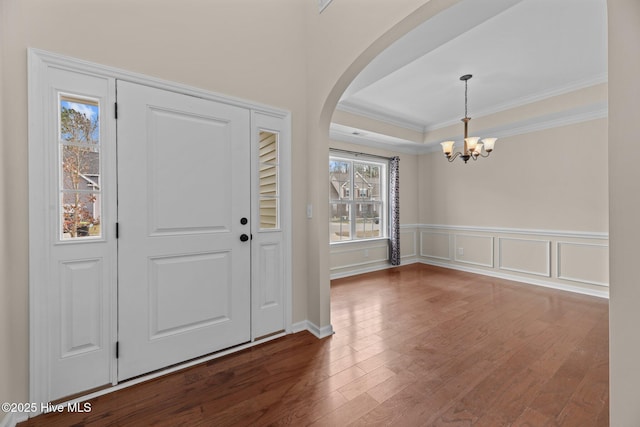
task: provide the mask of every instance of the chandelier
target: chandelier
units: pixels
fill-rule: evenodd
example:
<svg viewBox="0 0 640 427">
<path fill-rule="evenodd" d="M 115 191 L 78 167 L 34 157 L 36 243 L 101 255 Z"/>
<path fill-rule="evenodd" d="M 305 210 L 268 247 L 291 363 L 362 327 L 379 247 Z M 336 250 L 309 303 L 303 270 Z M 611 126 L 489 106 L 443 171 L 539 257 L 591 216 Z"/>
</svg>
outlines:
<svg viewBox="0 0 640 427">
<path fill-rule="evenodd" d="M 465 81 L 465 117 L 460 121 L 464 122 L 464 144 L 463 151 L 453 152 L 455 141 L 446 141 L 441 143 L 443 151 L 448 161 L 451 162 L 459 156 L 467 163 L 469 159 L 477 160 L 478 157 L 488 157 L 493 150 L 495 142 L 498 138 L 485 138 L 480 141 L 480 137 L 468 137 L 468 124 L 471 119 L 467 113 L 467 86 L 468 80 L 472 78 L 472 74 L 467 74 L 460 77 L 460 80 Z"/>
</svg>

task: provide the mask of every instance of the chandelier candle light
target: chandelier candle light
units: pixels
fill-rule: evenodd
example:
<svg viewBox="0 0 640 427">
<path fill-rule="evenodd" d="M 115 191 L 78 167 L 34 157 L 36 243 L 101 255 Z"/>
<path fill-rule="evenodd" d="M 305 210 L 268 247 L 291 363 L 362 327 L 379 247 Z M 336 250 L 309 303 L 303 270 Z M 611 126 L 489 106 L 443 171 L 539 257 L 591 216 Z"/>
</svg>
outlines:
<svg viewBox="0 0 640 427">
<path fill-rule="evenodd" d="M 479 157 L 488 157 L 493 150 L 495 142 L 498 138 L 486 138 L 482 139 L 482 142 L 477 142 L 481 139 L 478 137 L 468 137 L 468 124 L 471 119 L 467 113 L 467 82 L 472 76 L 471 74 L 467 74 L 460 77 L 460 80 L 465 81 L 465 117 L 461 119 L 464 124 L 464 148 L 462 152 L 459 151 L 452 154 L 455 142 L 453 141 L 446 141 L 441 143 L 443 151 L 448 161 L 451 162 L 459 156 L 463 159 L 466 164 L 470 158 L 475 161 Z"/>
</svg>

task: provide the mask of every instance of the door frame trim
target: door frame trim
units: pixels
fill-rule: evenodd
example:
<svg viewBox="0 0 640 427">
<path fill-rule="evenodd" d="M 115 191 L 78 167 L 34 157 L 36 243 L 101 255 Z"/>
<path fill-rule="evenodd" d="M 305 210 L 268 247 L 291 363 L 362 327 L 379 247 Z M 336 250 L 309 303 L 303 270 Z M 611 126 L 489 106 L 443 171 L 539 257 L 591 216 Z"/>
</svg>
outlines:
<svg viewBox="0 0 640 427">
<path fill-rule="evenodd" d="M 47 162 L 39 148 L 45 143 L 47 127 L 42 118 L 46 112 L 42 100 L 46 90 L 43 86 L 49 68 L 58 68 L 104 78 L 112 78 L 166 90 L 248 109 L 251 113 L 258 112 L 282 119 L 286 130 L 283 134 L 282 147 L 287 162 L 282 165 L 287 172 L 282 178 L 282 199 L 285 203 L 281 207 L 284 241 L 285 333 L 292 333 L 292 236 L 291 177 L 292 163 L 291 112 L 282 109 L 198 88 L 112 67 L 33 48 L 28 48 L 28 100 L 29 210 L 29 395 L 31 402 L 49 402 L 49 348 L 47 332 L 46 298 L 43 298 L 47 280 L 47 265 L 41 261 L 51 259 L 48 245 L 43 244 L 43 227 L 41 218 L 45 215 L 42 209 L 37 210 L 36 206 L 44 200 L 45 190 L 38 185 L 45 177 L 41 166 Z M 117 338 L 117 302 L 114 291 L 110 303 L 111 323 L 110 337 L 114 346 Z M 111 380 L 113 386 L 117 384 L 115 351 L 111 361 L 112 367 Z M 109 284 L 117 291 L 117 282 Z M 255 201 L 252 194 L 252 210 Z M 251 121 L 252 132 L 255 124 Z"/>
</svg>

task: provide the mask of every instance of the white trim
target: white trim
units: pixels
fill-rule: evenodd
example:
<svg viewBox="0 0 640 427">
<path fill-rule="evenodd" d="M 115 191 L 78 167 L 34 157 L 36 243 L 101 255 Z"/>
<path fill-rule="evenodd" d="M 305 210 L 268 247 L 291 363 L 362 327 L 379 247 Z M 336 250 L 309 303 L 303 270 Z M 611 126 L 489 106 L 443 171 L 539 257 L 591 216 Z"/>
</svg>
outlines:
<svg viewBox="0 0 640 427">
<path fill-rule="evenodd" d="M 414 155 L 419 154 L 423 154 L 434 150 L 424 144 L 402 139 L 379 134 L 374 134 L 369 131 L 362 130 L 363 135 L 358 136 L 341 130 L 335 129 L 335 124 L 332 122 L 329 134 L 330 140 L 340 141 L 373 148 L 377 148 L 385 150 L 392 150 L 395 152 Z M 435 146 L 431 148 L 437 148 Z"/>
<path fill-rule="evenodd" d="M 251 221 L 254 237 L 253 244 L 258 244 L 264 239 L 279 236 L 281 240 L 283 258 L 282 262 L 284 285 L 283 283 L 284 331 L 291 333 L 293 291 L 292 280 L 292 266 L 291 262 L 292 252 L 292 184 L 291 171 L 292 159 L 291 114 L 287 113 L 284 117 L 267 112 L 251 110 L 251 132 L 252 144 L 251 153 L 252 175 L 258 170 L 259 162 L 258 147 L 256 143 L 259 138 L 259 131 L 266 131 L 278 134 L 278 143 L 279 157 L 278 161 L 279 179 L 278 195 L 279 207 L 278 230 L 260 230 L 259 223 L 259 183 L 255 176 L 252 176 L 252 208 L 255 212 L 251 214 Z M 254 336 L 254 320 L 258 317 L 252 312 L 252 336 Z M 254 295 L 252 294 L 252 310 L 254 307 Z M 254 289 L 254 282 L 252 276 L 252 289 Z M 254 210 L 253 203 L 257 203 Z M 254 252 L 252 247 L 252 257 Z"/>
<path fill-rule="evenodd" d="M 572 112 L 566 112 L 560 116 L 541 116 L 525 122 L 520 125 L 512 126 L 507 125 L 495 128 L 489 128 L 482 131 L 498 138 L 502 138 L 530 133 L 584 122 L 608 117 L 608 108 L 606 103 L 594 105 L 588 109 Z"/>
<path fill-rule="evenodd" d="M 382 258 L 374 259 L 367 261 L 349 264 L 337 266 L 338 267 L 332 267 L 331 266 L 330 271 L 334 271 L 338 270 L 347 269 L 355 267 L 359 267 L 374 264 L 383 262 L 388 264 L 388 257 L 384 258 Z"/>
<path fill-rule="evenodd" d="M 360 242 L 389 239 L 390 231 L 390 224 L 391 216 L 389 211 L 390 201 L 388 180 L 389 180 L 389 159 L 365 153 L 361 156 L 356 153 L 346 152 L 329 148 L 329 159 L 330 164 L 334 159 L 350 163 L 352 167 L 349 170 L 349 199 L 329 200 L 329 207 L 331 210 L 331 205 L 344 204 L 349 206 L 349 219 L 350 239 L 343 241 L 333 242 L 330 237 L 330 245 L 349 242 Z M 380 185 L 380 194 L 381 200 L 377 201 L 358 201 L 354 196 L 356 188 L 356 174 L 359 174 L 354 166 L 354 163 L 366 163 L 377 166 L 381 172 L 379 177 Z M 375 206 L 379 207 L 379 217 L 380 233 L 382 236 L 367 238 L 357 238 L 357 212 L 355 207 L 360 204 Z M 329 223 L 331 237 L 332 233 L 331 229 L 331 219 Z M 367 182 L 365 178 L 360 175 L 360 178 Z"/>
<path fill-rule="evenodd" d="M 329 5 L 332 1 L 333 0 L 318 0 L 319 12 L 320 13 L 322 13 Z"/>
<path fill-rule="evenodd" d="M 337 110 L 353 114 L 381 122 L 389 124 L 406 129 L 422 133 L 426 132 L 427 129 L 425 125 L 421 123 L 400 117 L 390 115 L 374 109 L 368 108 L 345 101 L 340 101 L 336 108 Z"/>
<path fill-rule="evenodd" d="M 21 422 L 27 421 L 29 417 L 27 413 L 21 413 L 5 413 L 3 418 L 0 421 L 0 427 L 16 427 L 17 424 Z"/>
<path fill-rule="evenodd" d="M 303 320 L 305 321 L 298 322 L 292 325 L 292 329 L 293 333 L 298 333 L 304 331 L 308 331 L 319 339 L 322 339 L 330 336 L 335 333 L 331 325 L 327 325 L 321 328 L 316 325 L 312 322 L 308 320 Z"/>
<path fill-rule="evenodd" d="M 381 265 L 373 266 L 355 270 L 351 270 L 340 272 L 332 273 L 330 276 L 330 280 L 340 279 L 342 278 L 379 271 L 385 270 L 393 268 L 397 268 L 397 266 L 391 266 L 385 259 L 385 264 Z M 420 262 L 416 256 L 410 256 L 406 258 L 401 257 L 401 266 L 409 265 Z"/>
<path fill-rule="evenodd" d="M 551 240 L 530 239 L 505 237 L 498 237 L 498 269 L 503 270 L 516 272 L 520 273 L 536 275 L 544 277 L 551 277 Z M 527 270 L 508 267 L 504 267 L 502 261 L 502 253 L 503 255 L 502 242 L 504 240 L 522 241 L 535 242 L 541 242 L 546 243 L 546 272 L 540 273 L 542 272 L 531 271 Z"/>
<path fill-rule="evenodd" d="M 419 237 L 420 235 L 420 256 L 425 257 L 444 260 L 448 261 L 452 261 L 451 252 L 451 233 L 440 232 L 428 231 L 420 230 Z M 448 253 L 449 253 L 448 257 L 443 257 L 424 253 L 422 245 L 422 240 L 423 234 L 441 235 L 445 235 L 449 238 L 448 249 Z"/>
<path fill-rule="evenodd" d="M 336 247 L 345 246 L 375 242 L 379 242 L 381 241 L 388 242 L 390 238 L 386 237 L 374 237 L 376 238 L 361 239 L 353 240 L 349 240 L 330 242 L 330 247 Z"/>
<path fill-rule="evenodd" d="M 331 269 L 330 280 L 332 280 L 372 272 L 384 270 L 394 267 L 388 263 L 388 260 L 384 260 L 384 264 L 380 265 L 380 264 L 357 269 L 349 269 L 349 268 L 353 266 L 347 266 L 335 268 Z M 363 264 L 357 265 L 353 265 L 355 266 L 363 266 L 368 264 Z M 340 270 L 344 270 L 348 269 L 347 271 L 338 271 Z"/>
<path fill-rule="evenodd" d="M 554 276 L 553 253 L 551 243 L 556 242 L 558 238 L 583 239 L 588 242 L 565 242 L 572 244 L 607 247 L 608 233 L 575 231 L 526 229 L 518 228 L 460 226 L 452 226 L 437 224 L 401 224 L 400 230 L 416 230 L 420 253 L 419 257 L 402 257 L 402 266 L 416 262 L 465 271 L 541 286 L 600 297 L 608 298 L 608 290 L 593 290 L 590 286 L 605 287 L 609 285 L 591 281 L 577 280 L 572 280 L 585 286 L 574 286 L 560 281 L 572 279 L 562 276 L 558 277 Z M 521 272 L 516 269 L 510 270 L 515 274 L 510 274 L 497 270 L 501 267 L 489 267 L 483 264 L 478 268 L 466 261 L 470 265 L 454 264 L 453 259 L 439 258 L 424 254 L 422 243 L 422 233 L 449 235 L 449 254 L 456 249 L 451 245 L 457 231 L 476 233 L 489 233 L 493 235 L 469 235 L 494 239 L 492 247 L 492 255 L 502 258 L 500 247 L 496 248 L 495 239 L 528 240 L 534 240 L 548 242 L 550 268 L 549 276 L 539 275 L 540 278 L 524 276 L 524 274 L 536 274 L 536 272 Z M 330 276 L 331 280 L 391 268 L 389 265 L 366 265 L 361 268 L 343 271 L 334 268 Z M 541 239 L 526 238 L 526 236 L 537 236 Z M 602 243 L 592 243 L 587 240 L 597 241 Z M 525 238 L 510 237 L 519 235 Z M 556 267 L 559 262 L 556 257 Z"/>
<path fill-rule="evenodd" d="M 504 103 L 493 108 L 479 111 L 477 115 L 479 117 L 490 115 L 538 102 L 551 98 L 608 82 L 608 73 L 605 72 L 596 76 L 573 82 L 542 92 L 536 93 L 535 95 L 523 97 Z"/>
<path fill-rule="evenodd" d="M 467 264 L 474 265 L 491 268 L 494 268 L 495 264 L 494 253 L 494 236 L 467 234 L 460 233 L 460 234 L 453 234 L 454 242 L 453 246 L 454 256 L 454 261 L 457 262 Z M 490 250 L 491 254 L 491 259 L 490 264 L 486 264 L 478 262 L 463 260 L 458 258 L 457 249 L 457 236 L 465 237 L 474 237 L 479 238 L 490 239 L 491 243 L 490 242 L 491 248 Z"/>
<path fill-rule="evenodd" d="M 425 264 L 483 275 L 528 284 L 576 293 L 602 298 L 609 299 L 609 294 L 608 289 L 604 291 L 595 290 L 547 281 L 543 280 L 512 275 L 498 272 L 459 265 L 436 262 L 437 261 L 421 260 L 418 262 Z"/>
<path fill-rule="evenodd" d="M 406 129 L 423 133 L 427 133 L 458 124 L 460 119 L 452 119 L 431 126 L 404 118 L 388 114 L 386 112 L 341 100 L 335 109 Z M 607 72 L 595 77 L 576 82 L 530 96 L 524 97 L 487 109 L 476 112 L 475 117 L 479 118 L 488 116 L 512 109 L 527 105 L 547 99 L 608 82 Z M 583 114 L 576 114 L 570 111 L 562 112 L 553 120 L 546 119 L 542 116 L 533 119 L 531 125 L 518 128 L 499 127 L 495 129 L 508 133 L 509 136 L 562 126 L 569 124 L 608 116 L 608 109 L 597 106 L 592 111 L 588 111 Z M 503 137 L 508 135 L 500 135 Z"/>
<path fill-rule="evenodd" d="M 418 235 L 417 230 L 403 231 L 402 230 L 404 229 L 401 225 L 400 230 L 401 243 L 402 241 L 402 235 L 405 234 L 410 234 L 412 235 L 413 245 L 413 250 L 411 254 L 403 255 L 401 250 L 401 259 L 403 258 L 416 257 L 418 256 L 417 245 L 417 237 Z"/>
<path fill-rule="evenodd" d="M 564 244 L 578 246 L 591 246 L 609 248 L 609 245 L 578 242 L 556 241 L 556 257 L 557 275 L 558 279 L 566 280 L 581 283 L 585 283 L 593 285 L 605 287 L 609 287 L 608 283 L 599 282 L 582 279 L 575 278 L 568 276 L 563 276 L 561 272 L 561 260 L 560 256 L 561 248 L 561 244 Z"/>
<path fill-rule="evenodd" d="M 497 138 L 502 138 L 525 134 L 594 120 L 608 117 L 608 107 L 605 101 L 586 106 L 560 112 L 532 117 L 521 121 L 513 122 L 503 125 L 494 127 L 480 128 L 479 131 L 486 135 L 490 135 Z M 440 151 L 439 144 L 435 144 L 430 140 L 425 144 L 433 149 L 429 151 Z M 438 139 L 438 141 L 449 139 L 455 139 L 457 134 L 453 134 Z"/>
<path fill-rule="evenodd" d="M 282 224 L 287 224 L 283 229 L 284 258 L 285 268 L 285 333 L 292 333 L 293 299 L 293 269 L 292 265 L 293 229 L 293 202 L 292 180 L 293 164 L 293 156 L 292 118 L 290 112 L 286 112 L 283 118 L 284 126 L 282 134 L 286 139 L 288 147 L 282 154 L 281 163 L 287 166 L 285 171 L 280 167 L 281 175 L 283 172 L 281 189 L 284 200 L 281 198 Z M 262 112 L 266 114 L 271 114 L 268 112 Z"/>
<path fill-rule="evenodd" d="M 67 404 L 76 403 L 80 403 L 100 396 L 109 394 L 142 383 L 173 373 L 216 359 L 226 356 L 230 354 L 256 346 L 287 335 L 286 333 L 281 333 L 272 335 L 259 340 L 234 347 L 209 355 L 205 356 L 158 371 L 125 381 L 112 387 L 101 390 L 59 403 L 61 405 L 67 406 Z"/>
<path fill-rule="evenodd" d="M 456 125 L 459 121 L 446 122 L 434 128 L 421 129 L 419 124 L 411 122 L 404 122 L 398 118 L 393 118 L 350 106 L 346 107 L 339 105 L 337 109 L 371 119 L 388 123 L 408 130 L 421 132 L 427 135 L 427 139 L 421 143 L 381 134 L 375 134 L 365 129 L 361 129 L 363 136 L 357 136 L 335 129 L 333 122 L 330 132 L 331 139 L 382 149 L 392 149 L 399 152 L 418 155 L 442 151 L 438 142 L 448 139 L 456 139 L 457 135 L 444 136 L 436 141 L 429 138 L 427 134 L 436 130 Z M 500 126 L 478 129 L 484 133 L 497 138 L 504 138 L 566 126 L 608 117 L 608 106 L 606 102 L 599 102 L 587 106 L 551 114 L 537 116 L 518 122 L 512 122 Z"/>
<path fill-rule="evenodd" d="M 419 224 L 414 226 L 421 229 L 434 229 L 460 231 L 508 234 L 536 235 L 573 238 L 608 240 L 609 236 L 607 232 L 566 231 L 562 230 L 534 229 L 515 228 L 495 227 L 460 226 L 456 225 L 424 224 Z"/>
<path fill-rule="evenodd" d="M 50 248 L 38 241 L 35 245 L 33 237 L 47 235 L 46 225 L 41 219 L 41 213 L 36 213 L 35 209 L 29 209 L 29 344 L 29 394 L 31 402 L 45 402 L 48 388 L 48 347 L 42 343 L 46 336 L 48 312 L 46 295 L 42 295 L 37 284 L 46 278 L 45 260 L 50 259 Z M 44 61 L 38 56 L 29 51 L 28 60 L 28 110 L 28 140 L 45 140 L 45 123 L 40 122 L 43 107 L 39 95 L 45 93 L 46 87 L 42 70 Z M 40 170 L 46 163 L 43 150 L 38 149 L 34 144 L 28 143 L 28 157 L 29 171 Z M 44 186 L 39 182 L 34 182 L 30 172 L 29 177 L 29 206 L 38 206 L 45 198 Z"/>
<path fill-rule="evenodd" d="M 402 229 L 417 228 L 418 228 L 422 225 L 420 224 L 400 224 L 400 228 Z"/>
<path fill-rule="evenodd" d="M 292 333 L 296 334 L 297 333 L 308 330 L 307 327 L 307 325 L 308 321 L 306 320 L 298 322 L 292 324 Z"/>
<path fill-rule="evenodd" d="M 486 109 L 480 110 L 475 113 L 476 118 L 480 118 L 545 100 L 551 98 L 608 82 L 608 75 L 606 72 L 599 75 L 564 85 L 558 87 L 544 92 L 540 92 L 530 96 L 523 97 Z M 453 119 L 440 123 L 436 125 L 426 127 L 425 131 L 429 132 L 458 124 L 460 119 Z M 558 124 L 563 121 L 566 113 L 560 113 Z M 552 125 L 544 128 L 556 127 Z M 545 122 L 540 122 L 541 125 Z M 568 118 L 571 116 L 565 116 Z"/>
<path fill-rule="evenodd" d="M 43 112 L 40 98 L 46 90 L 45 80 L 48 67 L 92 75 L 97 77 L 117 79 L 209 100 L 238 107 L 282 119 L 285 125 L 282 135 L 286 135 L 289 146 L 287 150 L 283 150 L 282 166 L 291 168 L 291 112 L 255 102 L 219 94 L 205 90 L 120 69 L 37 49 L 28 48 L 28 97 L 29 101 L 28 130 L 29 170 L 42 172 L 42 166 L 47 164 L 44 154 L 31 141 L 44 140 L 46 128 L 41 119 Z M 46 282 L 46 268 L 43 260 L 51 259 L 50 248 L 31 242 L 29 246 L 29 318 L 30 324 L 29 377 L 29 397 L 31 402 L 48 402 L 50 392 L 47 329 L 47 299 L 45 293 L 41 291 L 41 284 Z M 292 328 L 292 233 L 290 229 L 292 216 L 290 171 L 286 171 L 289 176 L 285 180 L 284 173 L 281 190 L 287 201 L 282 206 L 282 222 L 284 234 L 285 278 L 285 332 L 291 332 Z M 204 361 L 249 347 L 242 345 L 230 350 L 154 374 L 150 377 L 144 376 L 132 383 L 137 383 Z M 29 205 L 34 206 L 41 205 L 45 197 L 44 187 L 39 182 L 34 182 L 30 175 Z M 48 234 L 47 226 L 35 215 L 34 210 L 29 209 L 29 236 L 41 236 Z M 111 316 L 111 338 L 116 339 L 117 305 L 112 303 Z M 115 369 L 112 369 L 112 388 L 119 389 L 131 385 L 131 381 L 116 386 Z M 113 105 L 105 105 L 105 115 L 113 116 Z M 111 292 L 110 300 L 114 303 L 116 292 Z M 114 353 L 111 364 L 112 368 L 117 364 Z M 322 334 L 326 333 L 326 327 L 318 330 Z"/>
<path fill-rule="evenodd" d="M 363 249 L 367 243 L 385 242 L 385 245 L 369 246 L 365 247 L 367 248 L 388 246 L 387 245 L 389 238 L 387 237 L 382 238 L 378 237 L 377 238 L 350 240 L 331 242 L 330 245 L 335 248 L 342 246 L 354 246 L 358 244 L 362 245 Z M 331 251 L 334 253 L 351 252 L 356 249 L 347 249 L 345 250 L 341 250 Z"/>
<path fill-rule="evenodd" d="M 237 106 L 281 118 L 286 118 L 291 112 L 263 104 L 213 92 L 184 84 L 173 82 L 150 76 L 109 66 L 91 62 L 38 49 L 28 48 L 29 57 L 47 64 L 66 69 L 84 72 L 89 74 L 125 80 L 129 82 L 153 87 L 215 101 L 221 103 Z"/>
<path fill-rule="evenodd" d="M 81 396 L 71 400 L 59 403 L 65 405 L 72 403 L 80 403 L 100 396 L 105 395 L 176 372 L 216 359 L 232 354 L 239 351 L 254 347 L 285 336 L 289 333 L 285 332 L 266 337 L 262 339 L 228 349 L 184 363 L 130 380 L 121 383 L 112 387 Z M 334 332 L 331 325 L 320 328 L 308 320 L 291 324 L 291 332 L 296 333 L 307 330 L 319 339 L 331 336 Z M 17 423 L 28 420 L 27 414 L 22 414 L 17 416 L 12 413 L 7 413 L 3 419 L 0 427 L 15 427 Z"/>
</svg>

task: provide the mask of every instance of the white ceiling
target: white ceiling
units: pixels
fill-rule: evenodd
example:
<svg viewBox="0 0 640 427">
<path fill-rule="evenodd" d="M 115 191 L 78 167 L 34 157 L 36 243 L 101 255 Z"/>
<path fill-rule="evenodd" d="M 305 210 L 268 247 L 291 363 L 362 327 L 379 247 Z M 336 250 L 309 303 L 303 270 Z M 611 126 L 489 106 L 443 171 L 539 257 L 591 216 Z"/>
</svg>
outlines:
<svg viewBox="0 0 640 427">
<path fill-rule="evenodd" d="M 468 83 L 469 117 L 476 118 L 607 81 L 607 33 L 606 0 L 464 0 L 429 20 L 385 50 L 367 66 L 345 91 L 338 105 L 338 109 L 398 125 L 409 129 L 426 132 L 459 123 L 464 114 L 464 83 L 458 78 L 465 74 L 474 74 Z M 384 135 L 373 134 L 367 130 L 332 125 L 332 137 L 360 132 L 359 138 L 384 141 Z M 392 145 L 402 143 L 395 138 L 385 142 Z"/>
</svg>

